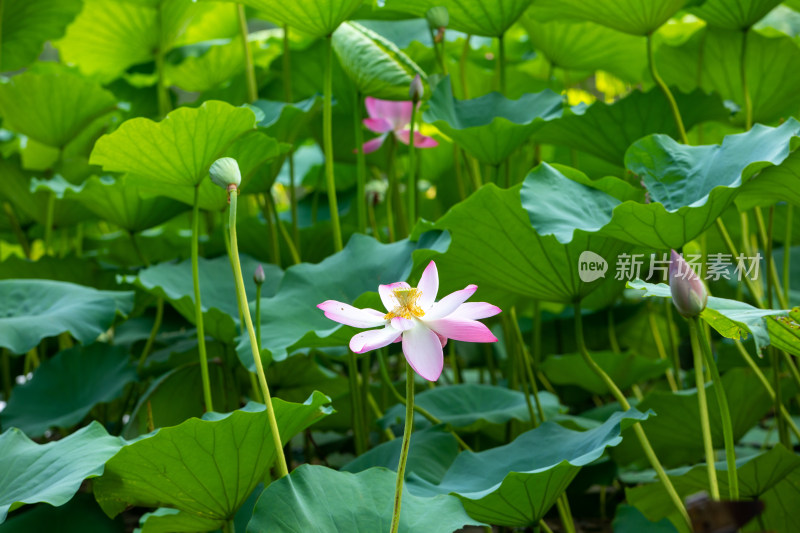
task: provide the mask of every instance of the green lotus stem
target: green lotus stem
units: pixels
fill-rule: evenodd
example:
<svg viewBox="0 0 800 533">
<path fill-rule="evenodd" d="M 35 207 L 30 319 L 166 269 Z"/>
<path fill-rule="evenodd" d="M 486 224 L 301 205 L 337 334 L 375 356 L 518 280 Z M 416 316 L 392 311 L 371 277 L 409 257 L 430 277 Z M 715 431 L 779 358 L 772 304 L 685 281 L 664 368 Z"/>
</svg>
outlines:
<svg viewBox="0 0 800 533">
<path fill-rule="evenodd" d="M 721 218 L 716 218 L 716 224 L 717 228 L 729 252 L 733 257 L 737 257 L 739 254 Z M 743 275 L 743 280 L 756 304 L 756 306 L 763 309 L 764 308 L 764 304 L 761 298 L 761 293 L 760 288 L 757 287 L 749 277 Z"/>
<path fill-rule="evenodd" d="M 504 95 L 506 94 L 506 65 L 505 42 L 505 34 L 503 33 L 498 36 L 498 44 L 499 52 L 498 57 L 499 69 L 499 81 L 500 93 Z"/>
<path fill-rule="evenodd" d="M 351 417 L 353 425 L 354 441 L 357 456 L 363 454 L 366 450 L 363 422 L 360 388 L 359 386 L 357 373 L 358 373 L 356 358 L 355 354 L 350 350 L 348 350 L 348 376 L 350 384 L 350 398 L 352 406 L 351 413 Z"/>
<path fill-rule="evenodd" d="M 656 83 L 664 94 L 670 107 L 678 132 L 680 140 L 683 144 L 689 144 L 688 138 L 686 133 L 681 115 L 673 94 L 658 73 L 655 63 L 652 41 L 652 33 L 648 33 L 646 38 L 647 44 L 648 63 L 651 75 Z"/>
<path fill-rule="evenodd" d="M 455 344 L 451 341 L 448 351 L 450 362 L 451 367 L 453 374 L 453 383 L 458 384 L 462 382 L 459 375 L 459 366 L 457 360 L 457 356 L 455 348 Z"/>
<path fill-rule="evenodd" d="M 650 463 L 671 500 L 674 505 L 691 531 L 692 527 L 690 518 L 684 504 L 666 473 L 651 444 L 639 422 L 635 422 L 632 427 Z M 625 411 L 629 410 L 631 406 L 624 395 L 608 375 L 593 359 L 586 346 L 584 336 L 580 302 L 576 302 L 574 306 L 575 324 L 575 336 L 579 351 L 587 365 L 605 384 L 616 400 Z"/>
<path fill-rule="evenodd" d="M 363 149 L 364 140 L 362 120 L 361 97 L 361 92 L 356 92 L 356 102 L 354 108 L 354 122 L 357 165 L 357 177 L 356 202 L 358 226 L 359 232 L 366 233 L 366 206 L 367 202 L 365 194 L 366 174 L 366 164 L 365 155 Z"/>
<path fill-rule="evenodd" d="M 264 195 L 264 201 L 268 204 L 269 212 L 274 220 L 274 224 L 273 228 L 277 228 L 286 244 L 291 256 L 294 264 L 300 264 L 301 261 L 299 253 L 288 231 L 280 219 L 274 200 L 271 194 L 269 192 Z M 280 259 L 279 246 L 278 248 L 278 256 Z"/>
<path fill-rule="evenodd" d="M 679 390 L 682 389 L 681 367 L 678 340 L 675 335 L 672 309 L 673 305 L 668 299 L 664 299 L 663 304 L 665 308 L 665 313 L 667 321 L 668 335 L 670 343 L 671 358 L 673 367 L 673 372 L 675 377 L 676 385 Z"/>
<path fill-rule="evenodd" d="M 364 443 L 365 449 L 369 449 L 369 439 L 370 435 L 368 402 L 369 382 L 371 367 L 371 354 L 367 353 L 362 355 L 360 360 L 361 366 L 360 374 L 356 373 L 361 394 L 360 402 L 361 410 L 361 414 L 363 418 L 362 425 L 364 429 Z"/>
<path fill-rule="evenodd" d="M 410 365 L 406 363 L 406 411 L 404 431 L 399 462 L 397 472 L 397 476 L 396 489 L 394 499 L 394 507 L 390 533 L 397 533 L 399 527 L 401 507 L 402 494 L 405 470 L 410 443 L 411 434 L 413 429 L 414 407 L 414 372 Z"/>
<path fill-rule="evenodd" d="M 747 82 L 746 61 L 747 40 L 749 32 L 749 27 L 747 28 L 743 28 L 742 43 L 740 59 L 741 81 L 742 85 L 745 113 L 745 130 L 751 130 L 753 123 L 753 108 L 748 86 Z"/>
<path fill-rule="evenodd" d="M 379 353 L 378 358 L 381 378 L 385 386 L 389 391 L 401 404 L 406 405 L 406 400 L 397 390 L 394 386 L 389 375 L 383 355 Z M 420 406 L 414 405 L 413 410 L 418 413 L 434 425 L 442 424 L 442 421 Z M 454 429 L 448 427 L 448 430 L 454 437 L 462 449 L 466 451 L 473 451 L 461 438 Z"/>
<path fill-rule="evenodd" d="M 651 331 L 657 350 L 660 359 L 664 360 L 668 359 L 666 351 L 656 322 L 654 313 L 652 311 L 652 306 L 650 302 L 648 302 L 648 311 L 647 309 L 648 320 Z M 667 369 L 666 375 L 668 383 L 672 392 L 676 392 L 678 389 L 676 382 L 676 377 L 674 374 L 672 369 Z"/>
<path fill-rule="evenodd" d="M 248 334 L 253 358 L 267 413 L 271 432 L 277 456 L 277 464 L 280 477 L 288 475 L 288 469 L 273 405 L 258 346 L 258 342 L 251 317 L 246 294 L 239 257 L 236 227 L 236 217 L 238 190 L 234 189 L 230 193 L 229 225 L 231 249 L 231 255 L 234 265 L 234 278 L 236 285 L 236 289 L 243 304 L 243 316 Z"/>
<path fill-rule="evenodd" d="M 343 244 L 337 202 L 334 171 L 334 158 L 332 138 L 332 36 L 328 35 L 325 41 L 325 52 L 323 84 L 324 88 L 323 119 L 323 136 L 326 184 L 330 210 L 335 252 L 343 250 Z"/>
<path fill-rule="evenodd" d="M 44 246 L 46 255 L 50 253 L 54 221 L 54 215 L 56 198 L 55 194 L 52 190 L 47 192 L 47 200 L 45 216 L 44 241 Z"/>
<path fill-rule="evenodd" d="M 774 390 L 760 368 L 755 362 L 740 340 L 736 339 L 735 344 L 740 354 L 759 380 L 771 399 L 775 401 L 776 395 Z M 787 425 L 800 441 L 800 429 L 795 423 L 785 406 L 781 402 L 780 409 L 780 413 Z"/>
<path fill-rule="evenodd" d="M 205 408 L 207 412 L 213 411 L 213 407 L 209 375 L 204 331 L 204 327 L 199 279 L 199 220 L 200 216 L 199 209 L 199 185 L 195 185 L 194 194 L 192 220 L 191 257 L 194 297 L 195 318 L 196 326 L 199 358 L 203 388 Z"/>
<path fill-rule="evenodd" d="M 23 231 L 12 205 L 8 202 L 3 202 L 3 209 L 8 219 L 17 240 L 27 259 L 31 259 L 31 252 L 30 245 L 24 231 Z"/>
<path fill-rule="evenodd" d="M 733 426 L 727 396 L 724 391 L 723 384 L 716 362 L 711 351 L 710 342 L 702 325 L 699 318 L 690 319 L 690 332 L 693 327 L 698 338 L 698 343 L 714 384 L 714 388 L 719 406 L 724 442 L 728 472 L 729 492 L 729 499 L 734 500 L 739 500 L 739 487 L 734 444 Z"/>
<path fill-rule="evenodd" d="M 256 286 L 255 323 L 256 339 L 257 347 L 260 354 L 262 344 L 261 321 L 261 302 L 262 284 L 257 283 Z"/>
<path fill-rule="evenodd" d="M 279 266 L 281 265 L 281 255 L 277 229 L 275 219 L 272 210 L 272 204 L 266 196 L 272 194 L 268 191 L 267 193 L 261 193 L 261 201 L 263 213 L 270 235 L 270 244 L 271 258 L 273 263 Z"/>
<path fill-rule="evenodd" d="M 414 132 L 418 114 L 417 109 L 417 102 L 413 101 L 410 125 L 409 146 L 409 167 L 408 190 L 408 218 L 409 222 L 408 227 L 410 232 L 416 223 L 416 215 L 417 205 L 416 207 L 417 194 L 415 150 L 415 145 Z"/>
<path fill-rule="evenodd" d="M 225 521 L 223 525 L 223 533 L 235 533 L 235 523 L 233 519 L 232 519 Z"/>
<path fill-rule="evenodd" d="M 431 37 L 433 49 L 435 54 L 436 61 L 441 71 L 443 76 L 447 76 L 447 69 L 443 55 L 444 50 L 440 50 L 436 42 L 436 34 L 433 27 L 429 26 L 429 33 Z M 444 44 L 444 38 L 441 43 Z"/>
<path fill-rule="evenodd" d="M 789 202 L 786 209 L 786 222 L 785 235 L 783 243 L 783 292 L 787 297 L 790 293 L 790 271 L 792 232 L 793 206 Z"/>
<path fill-rule="evenodd" d="M 467 35 L 464 41 L 459 61 L 459 70 L 462 93 L 462 99 L 469 99 L 469 94 L 466 71 L 468 54 L 470 50 L 470 45 L 471 35 Z"/>
<path fill-rule="evenodd" d="M 607 313 L 607 326 L 608 332 L 609 342 L 611 349 L 614 353 L 621 353 L 622 351 L 618 341 L 613 313 L 613 307 L 609 307 Z"/>
<path fill-rule="evenodd" d="M 376 401 L 368 389 L 366 394 L 367 402 L 373 412 L 376 419 L 379 419 L 383 417 L 383 414 L 380 409 Z M 387 427 L 384 431 L 384 434 L 389 441 L 394 440 L 396 437 L 390 428 Z"/>
<path fill-rule="evenodd" d="M 292 146 L 289 150 L 287 157 L 288 161 L 290 186 L 289 195 L 291 207 L 292 229 L 292 233 L 296 249 L 300 251 L 300 241 L 299 222 L 296 189 L 296 181 L 294 159 L 294 147 Z M 282 78 L 286 103 L 293 103 L 293 95 L 291 79 L 291 62 L 290 41 L 289 37 L 290 33 L 290 29 L 288 25 L 284 25 L 283 42 L 283 74 Z"/>
<path fill-rule="evenodd" d="M 388 182 L 388 186 L 386 190 L 385 200 L 387 220 L 387 226 L 389 242 L 393 242 L 398 238 L 395 228 L 394 204 L 395 198 L 399 191 L 396 182 L 396 175 L 394 171 L 395 158 L 396 154 L 396 141 L 394 136 L 389 136 L 389 145 L 387 171 Z"/>
<path fill-rule="evenodd" d="M 160 296 L 157 300 L 156 309 L 156 314 L 154 322 L 147 340 L 139 359 L 137 367 L 137 371 L 141 374 L 142 371 L 147 358 L 151 351 L 155 341 L 155 339 L 163 321 L 164 307 L 164 299 Z"/>
<path fill-rule="evenodd" d="M 244 5 L 240 3 L 237 6 L 237 15 L 244 56 L 246 81 L 247 82 L 248 100 L 251 103 L 258 99 L 258 91 L 252 55 L 249 40 L 249 32 L 247 24 L 245 9 Z"/>
<path fill-rule="evenodd" d="M 720 496 L 715 464 L 715 456 L 711 433 L 703 370 L 703 355 L 698 330 L 703 327 L 693 318 L 689 322 L 692 349 L 694 356 L 694 362 L 699 411 L 705 454 L 710 496 L 713 500 L 718 501 Z M 735 475 L 735 460 L 734 469 L 729 475 Z M 720 388 L 721 384 L 715 383 L 715 388 Z"/>
<path fill-rule="evenodd" d="M 780 413 L 780 408 L 783 404 L 782 397 L 782 388 L 780 376 L 780 362 L 776 350 L 771 347 L 769 349 L 771 364 L 773 371 L 773 375 L 775 395 L 774 407 L 775 413 Z M 780 416 L 776 416 L 776 419 L 780 442 L 791 450 L 791 445 L 786 425 L 784 421 Z"/>
<path fill-rule="evenodd" d="M 514 329 L 517 344 L 518 344 L 522 363 L 528 383 L 530 384 L 536 407 L 537 414 L 542 423 L 546 420 L 543 408 L 539 397 L 539 393 L 531 363 L 531 358 L 524 340 L 519 324 L 516 313 L 516 309 L 513 305 L 510 309 L 510 320 Z M 534 427 L 539 426 L 536 422 Z"/>
<path fill-rule="evenodd" d="M 767 225 L 765 224 L 764 217 L 760 207 L 755 207 L 754 211 L 759 233 L 765 252 L 765 268 L 767 276 L 766 282 L 767 286 L 766 306 L 771 309 L 773 303 L 772 299 L 773 293 L 776 295 L 780 306 L 784 309 L 788 308 L 788 302 L 782 288 L 782 286 L 772 254 L 773 244 L 774 214 L 774 206 L 770 206 Z"/>
</svg>

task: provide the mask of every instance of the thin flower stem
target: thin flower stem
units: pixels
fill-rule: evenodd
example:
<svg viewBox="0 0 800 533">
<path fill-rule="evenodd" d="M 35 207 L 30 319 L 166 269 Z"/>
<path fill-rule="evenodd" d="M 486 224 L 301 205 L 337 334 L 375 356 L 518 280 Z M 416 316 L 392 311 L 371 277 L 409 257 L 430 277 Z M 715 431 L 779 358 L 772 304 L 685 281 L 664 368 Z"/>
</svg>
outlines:
<svg viewBox="0 0 800 533">
<path fill-rule="evenodd" d="M 45 254 L 49 254 L 51 249 L 52 236 L 54 223 L 54 217 L 56 197 L 55 192 L 51 190 L 47 194 L 47 200 L 45 217 L 44 240 L 44 244 Z"/>
<path fill-rule="evenodd" d="M 775 392 L 774 406 L 774 410 L 776 414 L 780 412 L 780 408 L 783 404 L 782 397 L 782 389 L 780 371 L 780 362 L 776 350 L 770 347 L 769 350 L 771 364 L 773 371 L 774 388 Z M 776 419 L 780 442 L 791 450 L 791 445 L 785 421 L 780 417 L 776 415 Z"/>
<path fill-rule="evenodd" d="M 730 254 L 735 258 L 739 255 L 737 250 L 721 218 L 717 218 L 716 221 L 717 228 Z M 745 275 L 743 279 L 751 295 L 755 302 L 757 307 L 764 309 L 764 304 L 761 298 L 761 293 L 760 288 L 757 288 L 751 279 Z"/>
<path fill-rule="evenodd" d="M 334 157 L 332 135 L 332 36 L 328 35 L 325 40 L 324 74 L 323 81 L 324 92 L 323 113 L 323 136 L 326 184 L 330 211 L 334 243 L 334 248 L 336 252 L 343 250 L 343 243 L 339 217 L 334 174 Z"/>
<path fill-rule="evenodd" d="M 382 354 L 378 354 L 378 358 L 381 377 L 384 384 L 391 393 L 398 401 L 404 405 L 406 404 L 404 397 L 400 395 L 391 380 Z M 421 415 L 434 425 L 442 424 L 442 421 L 420 406 L 414 405 L 414 411 Z M 468 452 L 472 450 L 451 427 L 447 430 L 454 436 L 461 448 Z"/>
<path fill-rule="evenodd" d="M 514 328 L 516 339 L 521 357 L 521 362 L 524 368 L 528 383 L 530 383 L 531 388 L 534 399 L 539 420 L 535 422 L 535 427 L 546 420 L 543 408 L 539 397 L 539 393 L 532 367 L 531 358 L 524 341 L 517 317 L 515 308 L 513 305 L 510 310 L 510 319 Z"/>
<path fill-rule="evenodd" d="M 773 244 L 774 214 L 774 206 L 770 206 L 767 224 L 765 224 L 764 218 L 760 207 L 755 207 L 754 211 L 759 233 L 765 252 L 765 269 L 767 276 L 766 283 L 767 287 L 766 296 L 766 307 L 771 308 L 773 304 L 773 294 L 777 295 L 778 303 L 782 309 L 788 308 L 788 303 L 786 299 L 772 254 Z"/>
<path fill-rule="evenodd" d="M 272 192 L 268 191 L 266 193 L 262 193 L 260 199 L 264 218 L 267 225 L 270 236 L 270 244 L 271 258 L 273 263 L 279 266 L 282 264 L 280 247 L 278 237 L 278 233 L 273 212 L 272 204 L 267 197 Z"/>
<path fill-rule="evenodd" d="M 237 6 L 237 15 L 244 56 L 245 70 L 248 94 L 248 102 L 251 103 L 258 99 L 258 91 L 252 55 L 249 40 L 249 33 L 247 24 L 245 8 L 240 2 Z"/>
<path fill-rule="evenodd" d="M 289 176 L 290 184 L 289 195 L 291 206 L 292 232 L 295 246 L 298 251 L 301 249 L 300 243 L 299 222 L 298 212 L 294 158 L 294 147 L 291 147 L 287 155 L 289 170 Z M 284 24 L 283 43 L 283 75 L 282 77 L 286 103 L 293 103 L 293 95 L 291 79 L 291 70 L 290 27 Z"/>
<path fill-rule="evenodd" d="M 466 69 L 468 56 L 470 49 L 470 45 L 471 35 L 467 35 L 464 41 L 459 61 L 459 70 L 462 93 L 462 99 L 469 99 L 469 94 Z"/>
<path fill-rule="evenodd" d="M 374 415 L 377 420 L 383 417 L 383 414 L 373 396 L 369 390 L 366 392 L 367 402 Z M 394 440 L 396 437 L 390 428 L 387 427 L 384 431 L 384 433 L 388 440 Z"/>
<path fill-rule="evenodd" d="M 790 293 L 790 277 L 791 254 L 793 207 L 792 204 L 787 204 L 786 209 L 786 221 L 785 234 L 783 242 L 783 292 L 787 297 Z"/>
<path fill-rule="evenodd" d="M 723 387 L 723 383 L 715 360 L 711 351 L 710 342 L 702 325 L 699 318 L 695 317 L 689 323 L 694 323 L 694 327 L 702 353 L 714 384 L 714 388 L 719 406 L 724 442 L 728 472 L 729 496 L 730 500 L 739 500 L 739 495 L 738 472 L 737 474 L 732 420 L 728 403 L 728 399 Z"/>
<path fill-rule="evenodd" d="M 652 310 L 652 306 L 650 302 L 648 302 L 648 308 L 647 312 L 648 320 L 651 331 L 657 350 L 660 359 L 667 360 L 667 354 L 657 324 L 655 320 L 655 316 Z M 676 392 L 678 390 L 675 377 L 673 370 L 668 368 L 666 374 L 668 383 L 672 392 Z"/>
<path fill-rule="evenodd" d="M 358 381 L 358 368 L 355 354 L 348 349 L 348 376 L 350 384 L 351 416 L 353 427 L 355 449 L 357 455 L 363 454 L 366 450 L 364 434 L 361 399 L 360 389 Z"/>
<path fill-rule="evenodd" d="M 665 96 L 670 107 L 678 132 L 680 142 L 684 144 L 689 144 L 688 139 L 680 112 L 674 97 L 669 88 L 660 76 L 656 68 L 653 50 L 652 33 L 648 33 L 646 39 L 647 47 L 648 61 L 650 72 L 655 82 L 659 87 Z"/>
<path fill-rule="evenodd" d="M 751 130 L 753 123 L 753 109 L 751 97 L 749 91 L 747 80 L 746 60 L 747 44 L 748 36 L 750 27 L 742 28 L 742 42 L 740 58 L 740 63 L 741 79 L 745 112 L 745 130 Z"/>
<path fill-rule="evenodd" d="M 679 390 L 683 388 L 681 374 L 681 367 L 678 340 L 676 337 L 674 330 L 673 311 L 673 304 L 667 299 L 663 299 L 663 304 L 665 308 L 665 313 L 667 322 L 668 334 L 670 345 L 672 359 L 673 371 L 675 377 L 676 385 Z"/>
<path fill-rule="evenodd" d="M 12 228 L 17 240 L 23 251 L 27 259 L 31 259 L 31 251 L 28 239 L 25 234 L 20 225 L 13 206 L 8 202 L 3 202 L 3 209 Z"/>
<path fill-rule="evenodd" d="M 650 463 L 673 503 L 685 522 L 691 530 L 691 521 L 682 500 L 671 482 L 639 422 L 635 422 L 632 427 Z M 575 336 L 579 351 L 587 364 L 606 385 L 616 400 L 625 411 L 632 408 L 624 395 L 604 370 L 594 361 L 585 344 L 580 302 L 576 302 L 574 307 L 575 323 Z"/>
<path fill-rule="evenodd" d="M 398 191 L 396 183 L 396 176 L 394 169 L 396 154 L 396 141 L 393 135 L 389 137 L 388 159 L 387 170 L 388 185 L 386 190 L 385 201 L 387 221 L 388 238 L 389 242 L 394 242 L 398 236 L 395 229 L 395 216 L 394 209 L 395 197 Z"/>
<path fill-rule="evenodd" d="M 413 429 L 414 407 L 414 372 L 410 365 L 406 363 L 406 411 L 404 431 L 399 462 L 397 472 L 396 490 L 394 500 L 394 508 L 390 533 L 397 533 L 400 521 L 402 493 L 403 489 L 404 477 L 411 436 Z"/>
<path fill-rule="evenodd" d="M 200 217 L 199 206 L 199 186 L 195 186 L 193 204 L 192 223 L 191 258 L 194 295 L 195 320 L 197 332 L 198 349 L 204 397 L 205 408 L 207 412 L 213 411 L 213 407 L 209 375 L 204 331 L 204 327 L 199 277 L 199 222 Z"/>
<path fill-rule="evenodd" d="M 759 380 L 774 403 L 776 397 L 775 392 L 768 380 L 760 368 L 755 362 L 739 339 L 734 341 L 740 354 Z M 800 429 L 795 423 L 785 406 L 781 403 L 780 408 L 780 413 L 789 428 L 800 441 Z"/>
<path fill-rule="evenodd" d="M 293 264 L 300 264 L 301 261 L 299 253 L 295 246 L 294 242 L 280 218 L 272 194 L 269 192 L 264 195 L 265 199 L 269 206 L 269 210 L 274 222 L 274 226 L 277 228 L 284 240 L 292 258 Z"/>
<path fill-rule="evenodd" d="M 408 189 L 408 195 L 407 199 L 408 203 L 408 218 L 409 222 L 408 226 L 410 232 L 416 222 L 416 216 L 417 208 L 416 203 L 417 197 L 415 147 L 415 138 L 414 134 L 418 112 L 416 98 L 412 104 L 412 109 L 410 125 L 409 144 L 409 166 Z"/>
<path fill-rule="evenodd" d="M 274 445 L 276 450 L 279 478 L 288 474 L 288 469 L 282 443 L 269 389 L 266 378 L 251 317 L 246 294 L 239 257 L 236 227 L 236 215 L 238 191 L 233 189 L 230 194 L 229 224 L 231 248 L 231 254 L 234 266 L 234 278 L 236 289 L 243 304 L 243 314 L 259 382 L 262 392 Z"/>
<path fill-rule="evenodd" d="M 712 440 L 704 376 L 703 371 L 703 354 L 700 347 L 699 330 L 703 328 L 694 318 L 689 321 L 692 349 L 694 356 L 694 363 L 699 411 L 705 455 L 710 494 L 712 499 L 716 501 L 720 499 L 719 487 L 716 473 L 714 449 Z"/>
<path fill-rule="evenodd" d="M 160 296 L 157 300 L 155 320 L 148 338 L 139 359 L 137 367 L 138 372 L 141 374 L 142 371 L 147 358 L 151 351 L 155 341 L 155 339 L 162 323 L 164 311 L 164 299 Z"/>
<path fill-rule="evenodd" d="M 262 283 L 256 283 L 256 292 L 255 315 L 255 326 L 257 347 L 260 354 L 262 344 L 261 321 L 261 303 Z M 240 303 L 240 315 L 242 312 L 242 308 Z M 240 317 L 240 324 L 241 322 L 241 315 Z"/>
<path fill-rule="evenodd" d="M 364 140 L 362 120 L 362 102 L 361 93 L 357 91 L 354 109 L 354 122 L 356 149 L 357 167 L 356 207 L 359 232 L 366 233 L 366 205 L 367 201 L 365 195 L 366 173 L 367 173 L 365 155 L 363 149 Z"/>
</svg>

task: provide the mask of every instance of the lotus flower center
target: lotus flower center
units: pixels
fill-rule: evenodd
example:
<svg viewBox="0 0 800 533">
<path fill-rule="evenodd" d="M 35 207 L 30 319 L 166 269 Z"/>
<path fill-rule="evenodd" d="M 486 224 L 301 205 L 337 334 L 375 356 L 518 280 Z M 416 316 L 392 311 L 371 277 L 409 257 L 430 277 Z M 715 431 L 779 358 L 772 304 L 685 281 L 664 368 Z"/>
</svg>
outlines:
<svg viewBox="0 0 800 533">
<path fill-rule="evenodd" d="M 407 319 L 414 317 L 420 318 L 426 313 L 416 304 L 422 293 L 418 288 L 397 288 L 392 290 L 398 305 L 383 317 L 387 320 L 397 317 L 401 317 Z"/>
</svg>

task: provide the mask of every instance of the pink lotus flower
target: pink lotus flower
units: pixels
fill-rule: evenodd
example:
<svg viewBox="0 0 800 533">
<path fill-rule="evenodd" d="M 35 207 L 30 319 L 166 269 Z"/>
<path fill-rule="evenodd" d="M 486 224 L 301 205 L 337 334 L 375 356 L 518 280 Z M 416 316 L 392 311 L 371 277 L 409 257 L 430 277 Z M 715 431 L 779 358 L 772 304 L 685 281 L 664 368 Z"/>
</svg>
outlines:
<svg viewBox="0 0 800 533">
<path fill-rule="evenodd" d="M 325 313 L 326 317 L 337 322 L 359 328 L 384 327 L 359 333 L 352 337 L 349 348 L 356 353 L 363 353 L 402 341 L 402 348 L 407 361 L 416 372 L 426 380 L 437 381 L 443 369 L 443 349 L 448 339 L 470 342 L 496 342 L 497 338 L 478 320 L 496 315 L 502 311 L 498 307 L 484 302 L 465 302 L 477 289 L 477 285 L 469 285 L 464 289 L 454 292 L 435 302 L 439 285 L 438 272 L 435 264 L 432 260 L 423 273 L 417 288 L 411 288 L 407 282 L 398 282 L 386 285 L 379 285 L 379 295 L 388 312 L 384 313 L 373 309 L 359 309 L 341 302 L 329 300 L 318 305 Z"/>
<path fill-rule="evenodd" d="M 379 149 L 390 132 L 405 145 L 409 144 L 411 115 L 413 107 L 413 103 L 409 101 L 390 101 L 367 97 L 365 103 L 369 117 L 362 121 L 369 130 L 382 135 L 364 143 L 363 148 L 364 153 L 370 153 Z M 430 148 L 438 146 L 438 142 L 432 138 L 415 131 L 414 143 L 416 148 Z"/>
<path fill-rule="evenodd" d="M 681 315 L 688 317 L 698 316 L 706 307 L 708 298 L 708 291 L 700 278 L 682 256 L 673 249 L 671 253 L 671 259 L 668 272 L 669 282 L 673 303 Z"/>
</svg>

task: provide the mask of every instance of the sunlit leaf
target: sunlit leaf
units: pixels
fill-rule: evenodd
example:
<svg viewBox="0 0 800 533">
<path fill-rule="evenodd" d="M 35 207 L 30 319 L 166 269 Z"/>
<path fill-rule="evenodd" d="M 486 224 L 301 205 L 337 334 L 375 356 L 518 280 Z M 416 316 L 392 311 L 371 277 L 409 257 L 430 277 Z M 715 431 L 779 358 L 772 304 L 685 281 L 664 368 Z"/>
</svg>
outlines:
<svg viewBox="0 0 800 533">
<path fill-rule="evenodd" d="M 705 20 L 712 26 L 735 30 L 741 30 L 749 28 L 779 4 L 781 0 L 706 0 L 699 6 L 691 8 L 690 12 Z"/>
<path fill-rule="evenodd" d="M 389 9 L 409 13 L 423 18 L 431 7 L 442 6 L 447 8 L 449 16 L 449 22 L 448 27 L 469 34 L 493 37 L 502 35 L 522 14 L 531 3 L 531 0 L 386 0 L 385 7 Z"/>
<path fill-rule="evenodd" d="M 6 0 L 3 5 L 2 19 L 0 22 L 2 31 L 0 72 L 14 71 L 29 65 L 39 56 L 46 41 L 56 39 L 62 36 L 67 26 L 81 10 L 81 0 Z"/>
<path fill-rule="evenodd" d="M 313 37 L 323 37 L 331 34 L 361 5 L 363 0 L 295 0 L 289 4 L 281 0 L 245 0 L 244 4 L 257 9 L 268 15 L 270 21 L 282 25 L 287 25 Z"/>
</svg>

